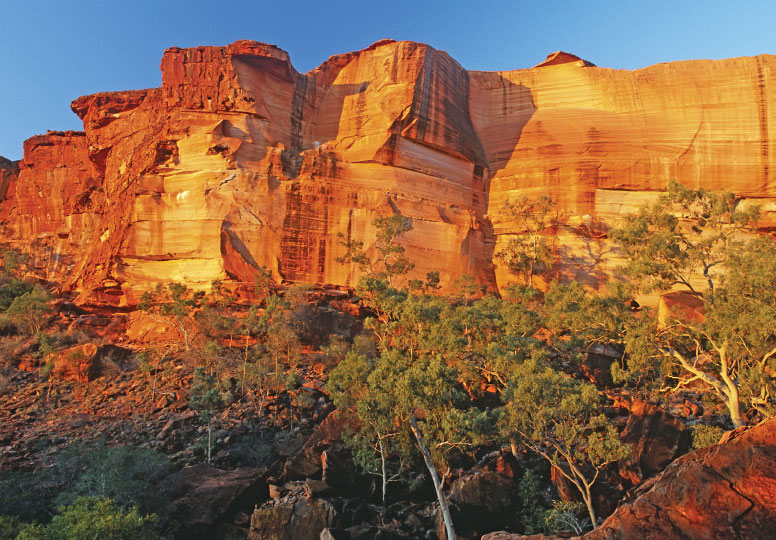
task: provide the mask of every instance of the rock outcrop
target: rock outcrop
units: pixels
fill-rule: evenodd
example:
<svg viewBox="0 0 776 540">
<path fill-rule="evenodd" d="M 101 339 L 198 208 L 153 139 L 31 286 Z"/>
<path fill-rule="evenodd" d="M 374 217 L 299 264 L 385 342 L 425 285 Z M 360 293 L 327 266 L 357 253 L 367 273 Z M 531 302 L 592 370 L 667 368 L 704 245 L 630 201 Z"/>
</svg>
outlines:
<svg viewBox="0 0 776 540">
<path fill-rule="evenodd" d="M 9 160 L 6 158 L 0 156 L 0 202 L 5 201 L 8 195 L 9 187 L 15 184 L 16 179 L 18 178 L 19 166 L 19 162 Z"/>
<path fill-rule="evenodd" d="M 761 425 L 733 432 L 720 444 L 698 450 L 677 459 L 662 472 L 639 488 L 640 496 L 633 501 L 620 507 L 594 531 L 583 536 L 584 540 L 665 539 L 698 540 L 712 538 L 734 538 L 744 540 L 762 540 L 776 537 L 772 524 L 776 521 L 776 420 L 772 419 Z M 521 538 L 550 538 L 540 536 L 524 537 L 507 533 L 493 533 L 483 536 L 483 540 L 511 540 Z"/>
<path fill-rule="evenodd" d="M 672 178 L 686 185 L 728 189 L 762 204 L 765 226 L 772 226 L 775 203 L 772 89 L 776 56 L 662 64 L 634 71 L 603 69 L 568 53 L 555 53 L 534 68 L 505 72 L 467 72 L 447 54 L 420 43 L 385 41 L 356 52 L 334 56 L 306 75 L 296 72 L 286 52 L 272 45 L 243 40 L 224 47 L 170 48 L 162 56 L 162 88 L 97 94 L 76 99 L 71 108 L 84 122 L 84 132 L 51 132 L 27 140 L 19 169 L 0 162 L 0 239 L 31 251 L 38 273 L 81 292 L 82 301 L 118 306 L 135 304 L 141 291 L 161 281 L 178 280 L 203 289 L 215 278 L 250 282 L 259 266 L 269 267 L 276 277 L 292 281 L 353 285 L 359 269 L 338 263 L 341 238 L 359 240 L 373 250 L 376 217 L 397 213 L 412 217 L 415 228 L 400 240 L 416 265 L 412 278 L 436 269 L 447 287 L 463 274 L 473 274 L 480 283 L 494 287 L 510 279 L 492 258 L 522 226 L 502 210 L 506 200 L 546 193 L 559 202 L 566 226 L 556 231 L 568 249 L 559 255 L 557 272 L 596 284 L 611 268 L 611 253 L 600 220 L 617 218 L 652 199 Z"/>
<path fill-rule="evenodd" d="M 205 465 L 196 465 L 191 467 L 187 467 L 164 479 L 155 489 L 175 506 L 174 515 L 181 528 L 177 533 L 178 537 L 196 539 L 232 538 L 245 537 L 250 514 L 255 504 L 267 498 L 267 487 L 264 481 L 266 470 L 244 467 L 228 470 L 223 470 Z"/>
</svg>

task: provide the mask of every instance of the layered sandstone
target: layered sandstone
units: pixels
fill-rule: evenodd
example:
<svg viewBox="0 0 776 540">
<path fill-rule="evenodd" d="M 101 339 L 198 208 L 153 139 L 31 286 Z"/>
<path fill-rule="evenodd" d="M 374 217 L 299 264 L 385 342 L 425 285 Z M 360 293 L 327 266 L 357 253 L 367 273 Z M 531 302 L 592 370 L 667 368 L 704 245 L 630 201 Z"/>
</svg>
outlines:
<svg viewBox="0 0 776 540">
<path fill-rule="evenodd" d="M 488 212 L 497 240 L 497 253 L 512 234 L 520 234 L 520 226 L 503 211 L 505 201 L 548 194 L 558 204 L 567 226 L 553 231 L 562 247 L 560 271 L 592 284 L 617 262 L 605 237 L 606 225 L 652 201 L 671 179 L 689 187 L 731 191 L 760 205 L 764 214 L 763 226 L 771 226 L 776 216 L 776 161 L 771 150 L 776 132 L 776 108 L 772 105 L 776 80 L 776 58 L 770 55 L 715 61 L 690 61 L 661 64 L 634 71 L 599 68 L 567 53 L 556 53 L 534 68 L 505 72 L 471 72 L 471 116 L 485 148 L 493 174 L 488 195 Z M 509 278 L 504 271 L 497 271 L 500 283 Z"/>
<path fill-rule="evenodd" d="M 2 238 L 32 251 L 41 276 L 65 282 L 91 301 L 120 305 L 134 303 L 139 292 L 158 282 L 173 280 L 204 288 L 215 278 L 250 282 L 259 266 L 268 266 L 279 280 L 354 285 L 359 269 L 335 262 L 343 253 L 339 236 L 375 245 L 374 218 L 398 212 L 413 219 L 414 229 L 400 240 L 416 264 L 412 278 L 438 269 L 445 287 L 467 273 L 489 286 L 509 280 L 492 257 L 521 226 L 502 211 L 506 200 L 548 194 L 560 203 L 565 225 L 553 230 L 568 248 L 559 255 L 558 271 L 594 283 L 611 271 L 610 250 L 601 221 L 619 217 L 651 199 L 673 178 L 687 185 L 728 189 L 764 204 L 767 226 L 776 191 L 771 143 L 773 119 L 770 104 L 776 59 L 772 56 L 663 64 L 631 72 L 601 68 L 567 53 L 556 53 L 534 68 L 507 72 L 468 72 L 445 53 L 419 43 L 381 41 L 362 51 L 335 56 L 305 75 L 296 72 L 286 52 L 265 43 L 239 41 L 225 47 L 171 48 L 163 53 L 161 88 L 97 94 L 76 99 L 71 106 L 84 122 L 84 132 L 53 132 L 27 140 L 19 171 L 0 163 L 4 201 L 0 207 Z"/>
<path fill-rule="evenodd" d="M 4 201 L 7 196 L 9 188 L 15 181 L 18 176 L 19 167 L 19 163 L 0 156 L 0 201 Z"/>
</svg>

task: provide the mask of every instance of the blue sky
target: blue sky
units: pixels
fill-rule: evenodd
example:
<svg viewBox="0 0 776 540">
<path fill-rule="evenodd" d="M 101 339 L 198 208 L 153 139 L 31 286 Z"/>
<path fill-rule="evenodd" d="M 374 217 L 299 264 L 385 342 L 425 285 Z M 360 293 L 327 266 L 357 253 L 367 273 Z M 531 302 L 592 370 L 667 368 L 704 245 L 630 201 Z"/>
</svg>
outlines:
<svg viewBox="0 0 776 540">
<path fill-rule="evenodd" d="M 571 52 L 604 67 L 634 69 L 665 61 L 702 58 L 722 58 L 776 52 L 776 1 L 626 1 L 462 1 L 384 0 L 295 2 L 288 0 L 173 1 L 165 0 L 4 0 L 0 11 L 0 155 L 19 160 L 24 139 L 47 130 L 81 129 L 81 123 L 68 106 L 78 96 L 97 92 L 160 86 L 161 76 L 158 68 L 163 49 L 172 46 L 223 45 L 241 38 L 270 42 L 288 51 L 298 72 L 312 69 L 331 55 L 359 49 L 383 38 L 423 41 L 448 52 L 467 69 L 501 70 L 531 67 L 556 49 Z"/>
</svg>

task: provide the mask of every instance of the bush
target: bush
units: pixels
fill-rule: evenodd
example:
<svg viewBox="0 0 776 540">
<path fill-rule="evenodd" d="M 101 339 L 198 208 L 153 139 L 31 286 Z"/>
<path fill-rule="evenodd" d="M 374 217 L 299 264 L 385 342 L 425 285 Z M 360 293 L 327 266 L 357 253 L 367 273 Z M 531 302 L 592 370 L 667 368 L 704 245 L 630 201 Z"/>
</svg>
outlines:
<svg viewBox="0 0 776 540">
<path fill-rule="evenodd" d="M 0 284 L 0 310 L 4 311 L 7 310 L 15 299 L 33 290 L 34 286 L 32 283 L 28 283 L 16 278 L 12 278 L 9 280 L 5 281 Z"/>
<path fill-rule="evenodd" d="M 0 477 L 0 508 L 2 512 L 28 521 L 47 519 L 57 506 L 71 504 L 81 496 L 92 496 L 109 497 L 120 506 L 137 505 L 147 511 L 153 510 L 157 512 L 164 507 L 165 501 L 148 493 L 150 487 L 171 472 L 172 466 L 167 457 L 152 450 L 133 447 L 86 447 L 82 445 L 72 445 L 58 455 L 52 467 L 33 473 L 7 473 Z"/>
<path fill-rule="evenodd" d="M 692 445 L 693 449 L 698 449 L 709 446 L 718 444 L 725 431 L 721 427 L 704 424 L 697 424 L 692 431 Z"/>
<path fill-rule="evenodd" d="M 519 493 L 521 501 L 521 508 L 520 517 L 524 534 L 535 534 L 547 532 L 546 520 L 548 512 L 543 503 L 541 480 L 540 476 L 531 469 L 527 469 L 520 480 L 519 487 Z"/>
<path fill-rule="evenodd" d="M 49 293 L 39 286 L 35 286 L 33 289 L 13 299 L 6 312 L 20 330 L 27 335 L 33 335 L 38 333 L 47 320 L 51 313 L 51 309 L 48 303 L 52 298 Z"/>
<path fill-rule="evenodd" d="M 120 506 L 125 507 L 136 505 L 151 510 L 146 494 L 148 487 L 170 473 L 173 466 L 166 456 L 152 450 L 129 446 L 123 447 L 106 447 L 87 454 L 83 460 L 87 466 L 70 487 L 58 495 L 55 500 L 57 505 L 67 505 L 84 496 L 107 497 Z"/>
<path fill-rule="evenodd" d="M 85 540 L 89 539 L 112 540 L 161 540 L 161 536 L 155 531 L 156 517 L 152 515 L 147 517 L 142 516 L 136 507 L 122 509 L 106 498 L 94 497 L 83 497 L 74 501 L 72 505 L 60 508 L 59 512 L 47 526 L 31 525 L 21 528 L 15 540 Z"/>
<path fill-rule="evenodd" d="M 581 535 L 586 529 L 590 528 L 590 519 L 582 517 L 585 511 L 585 505 L 580 502 L 572 502 L 568 501 L 554 500 L 552 509 L 547 512 L 546 523 L 548 531 L 552 533 L 567 532 L 571 531 L 577 535 Z"/>
<path fill-rule="evenodd" d="M 0 540 L 14 540 L 19 532 L 20 522 L 16 518 L 9 516 L 0 516 Z"/>
</svg>

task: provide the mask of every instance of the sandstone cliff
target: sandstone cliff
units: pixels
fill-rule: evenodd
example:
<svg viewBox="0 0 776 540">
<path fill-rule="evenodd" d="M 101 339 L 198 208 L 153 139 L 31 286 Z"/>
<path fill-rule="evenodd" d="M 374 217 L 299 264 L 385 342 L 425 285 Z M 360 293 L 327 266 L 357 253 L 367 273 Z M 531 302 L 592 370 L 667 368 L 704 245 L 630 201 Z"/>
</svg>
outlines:
<svg viewBox="0 0 776 540">
<path fill-rule="evenodd" d="M 569 248 L 559 256 L 559 271 L 594 284 L 611 268 L 611 252 L 598 221 L 626 214 L 675 179 L 687 185 L 728 189 L 764 204 L 768 227 L 775 194 L 772 101 L 776 56 L 663 64 L 631 72 L 599 68 L 568 53 L 556 53 L 535 68 L 506 72 L 468 72 L 445 53 L 415 42 L 380 41 L 362 51 L 335 56 L 305 75 L 295 71 L 286 52 L 261 42 L 239 41 L 225 47 L 171 48 L 163 53 L 161 88 L 96 94 L 75 99 L 71 108 L 84 122 L 84 132 L 52 132 L 27 140 L 19 170 L 1 164 L 4 199 L 0 208 L 1 239 L 33 251 L 39 273 L 82 292 L 82 299 L 115 305 L 134 304 L 139 292 L 159 281 L 176 280 L 205 288 L 214 279 L 252 280 L 258 266 L 268 266 L 278 278 L 316 283 L 355 284 L 359 273 L 334 261 L 342 253 L 337 234 L 374 245 L 374 217 L 398 212 L 414 219 L 414 229 L 402 239 L 418 276 L 439 269 L 445 287 L 465 273 L 492 287 L 509 279 L 492 261 L 493 253 L 521 228 L 502 212 L 505 200 L 545 193 L 559 201 L 567 226 L 557 231 Z"/>
</svg>

